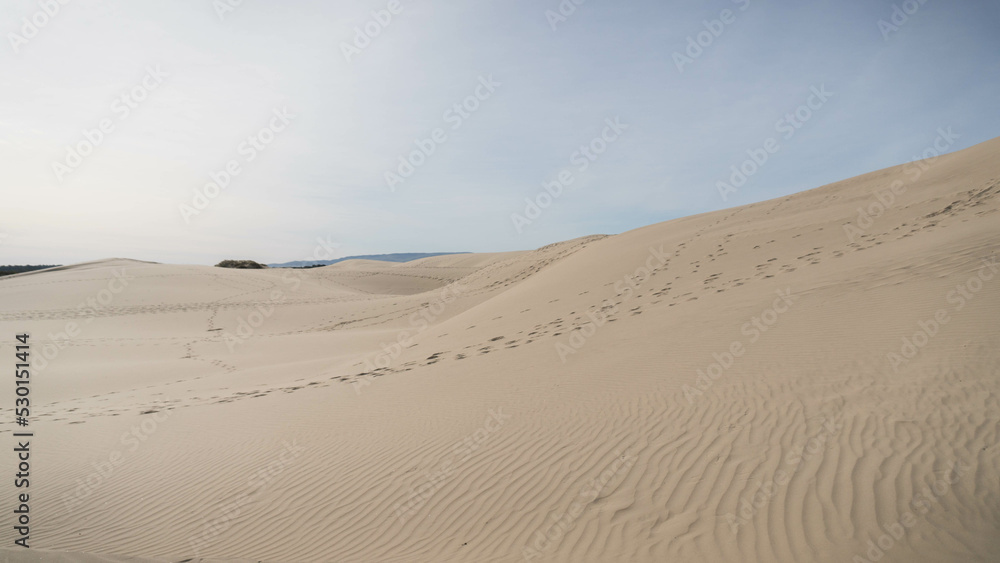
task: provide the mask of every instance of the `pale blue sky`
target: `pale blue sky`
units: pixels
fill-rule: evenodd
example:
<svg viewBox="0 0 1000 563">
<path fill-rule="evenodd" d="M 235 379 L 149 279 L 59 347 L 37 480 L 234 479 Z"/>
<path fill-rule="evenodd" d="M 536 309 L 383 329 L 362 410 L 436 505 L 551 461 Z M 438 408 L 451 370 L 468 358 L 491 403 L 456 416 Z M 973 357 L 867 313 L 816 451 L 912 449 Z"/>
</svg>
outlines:
<svg viewBox="0 0 1000 563">
<path fill-rule="evenodd" d="M 220 18 L 214 0 L 128 1 L 73 0 L 45 18 L 34 0 L 9 0 L 0 7 L 2 86 L 0 90 L 0 263 L 68 263 L 114 256 L 178 263 L 210 264 L 224 258 L 251 258 L 266 262 L 297 260 L 313 255 L 317 238 L 339 242 L 336 255 L 393 252 L 524 250 L 588 234 L 614 233 L 677 217 L 777 197 L 911 160 L 934 142 L 938 129 L 950 127 L 959 137 L 948 150 L 958 150 L 1000 135 L 1000 3 L 992 1 L 818 2 L 705 0 L 674 2 L 587 0 L 553 28 L 546 10 L 559 10 L 559 0 L 489 0 L 465 3 L 398 0 L 397 12 L 368 44 L 346 61 L 343 46 L 390 1 L 246 1 Z M 781 148 L 726 202 L 715 186 L 771 136 Z M 539 217 L 518 231 L 510 219 L 565 169 L 574 181 Z M 384 176 L 439 127 L 446 137 L 403 184 L 390 191 Z M 233 159 L 241 170 L 225 190 L 187 220 L 181 208 Z M 66 147 L 87 141 L 81 131 L 98 129 L 103 119 L 114 127 L 93 151 L 60 179 L 52 162 L 67 164 Z M 774 125 L 808 101 L 812 86 L 833 93 L 788 140 Z M 629 125 L 583 172 L 571 155 L 606 131 L 606 118 Z M 679 71 L 674 57 L 726 10 L 732 11 L 706 48 Z M 282 128 L 252 162 L 245 138 L 272 124 Z M 452 107 L 465 101 L 490 76 L 497 86 L 483 88 L 458 129 Z M 891 21 L 894 5 L 914 11 L 897 29 L 880 29 L 879 20 Z M 126 114 L 119 96 L 144 83 L 150 87 Z M 284 107 L 293 117 L 275 121 L 272 113 Z M 33 35 L 21 18 L 43 22 Z"/>
</svg>

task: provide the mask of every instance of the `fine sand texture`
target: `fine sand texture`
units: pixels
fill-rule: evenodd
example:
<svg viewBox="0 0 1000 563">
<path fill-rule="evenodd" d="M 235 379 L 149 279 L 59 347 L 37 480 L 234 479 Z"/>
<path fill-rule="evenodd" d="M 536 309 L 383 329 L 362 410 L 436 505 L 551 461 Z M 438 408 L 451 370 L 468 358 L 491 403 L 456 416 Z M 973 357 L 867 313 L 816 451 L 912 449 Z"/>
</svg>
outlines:
<svg viewBox="0 0 1000 563">
<path fill-rule="evenodd" d="M 29 332 L 32 344 L 31 551 L 16 547 L 10 508 L 0 529 L 0 560 L 49 562 L 240 561 L 421 562 L 607 561 L 612 562 L 1000 561 L 1000 139 L 932 160 L 886 169 L 780 199 L 674 220 L 613 236 L 586 237 L 524 252 L 440 256 L 399 264 L 355 260 L 308 270 L 235 270 L 108 259 L 0 279 L 0 358 L 14 366 L 14 334 Z M 14 501 L 13 377 L 0 393 L 4 507 Z"/>
</svg>

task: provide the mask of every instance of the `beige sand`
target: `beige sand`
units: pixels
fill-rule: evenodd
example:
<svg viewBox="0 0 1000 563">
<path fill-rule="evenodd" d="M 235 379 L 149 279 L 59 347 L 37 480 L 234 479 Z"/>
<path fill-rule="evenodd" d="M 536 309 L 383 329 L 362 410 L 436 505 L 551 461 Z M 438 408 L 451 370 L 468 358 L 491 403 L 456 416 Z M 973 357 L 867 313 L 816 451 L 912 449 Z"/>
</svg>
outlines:
<svg viewBox="0 0 1000 563">
<path fill-rule="evenodd" d="M 781 199 L 662 223 L 611 237 L 587 237 L 528 252 L 435 257 L 405 264 L 348 262 L 320 269 L 244 271 L 108 260 L 0 280 L 0 357 L 13 364 L 13 333 L 30 330 L 36 352 L 49 354 L 33 378 L 32 545 L 50 551 L 105 555 L 86 559 L 9 549 L 15 537 L 9 513 L 0 529 L 0 559 L 15 561 L 122 561 L 110 555 L 177 561 L 192 558 L 280 561 L 869 561 L 1000 561 L 1000 276 L 986 265 L 1000 252 L 1000 139 L 926 163 L 887 169 Z M 888 211 L 848 235 L 844 225 L 858 224 L 858 208 L 885 199 L 898 179 Z M 6 383 L 0 429 L 12 443 L 13 383 Z M 7 475 L 0 490 L 5 507 L 16 493 Z M 0 467 L 14 468 L 8 447 Z M 92 297 L 97 309 L 78 308 Z"/>
</svg>

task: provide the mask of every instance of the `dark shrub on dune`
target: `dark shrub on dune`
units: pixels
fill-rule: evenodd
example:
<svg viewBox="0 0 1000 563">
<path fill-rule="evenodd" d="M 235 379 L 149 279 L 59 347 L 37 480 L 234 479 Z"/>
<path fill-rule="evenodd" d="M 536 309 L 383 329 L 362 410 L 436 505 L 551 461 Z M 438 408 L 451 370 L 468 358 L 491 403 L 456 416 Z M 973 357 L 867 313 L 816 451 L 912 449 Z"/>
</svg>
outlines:
<svg viewBox="0 0 1000 563">
<path fill-rule="evenodd" d="M 251 260 L 225 260 L 215 265 L 216 267 L 240 269 L 265 269 L 267 266 Z"/>
</svg>

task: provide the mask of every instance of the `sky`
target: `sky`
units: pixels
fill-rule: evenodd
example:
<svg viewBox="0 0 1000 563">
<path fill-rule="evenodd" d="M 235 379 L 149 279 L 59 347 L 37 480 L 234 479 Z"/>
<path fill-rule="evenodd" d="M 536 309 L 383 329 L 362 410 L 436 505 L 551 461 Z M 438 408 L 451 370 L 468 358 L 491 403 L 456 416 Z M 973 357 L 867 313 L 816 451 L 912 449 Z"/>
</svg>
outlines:
<svg viewBox="0 0 1000 563">
<path fill-rule="evenodd" d="M 936 145 L 949 153 L 1000 136 L 1000 3 L 990 0 L 825 1 L 753 0 L 618 1 L 604 0 L 480 0 L 472 3 L 419 0 L 170 0 L 5 0 L 0 12 L 0 264 L 65 264 L 115 257 L 171 263 L 212 264 L 227 258 L 275 262 L 377 253 L 524 250 L 591 234 L 613 234 L 670 219 L 779 197 L 916 159 Z"/>
</svg>

